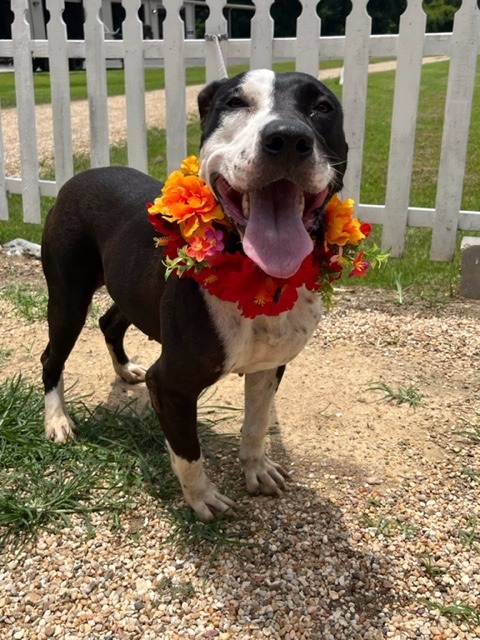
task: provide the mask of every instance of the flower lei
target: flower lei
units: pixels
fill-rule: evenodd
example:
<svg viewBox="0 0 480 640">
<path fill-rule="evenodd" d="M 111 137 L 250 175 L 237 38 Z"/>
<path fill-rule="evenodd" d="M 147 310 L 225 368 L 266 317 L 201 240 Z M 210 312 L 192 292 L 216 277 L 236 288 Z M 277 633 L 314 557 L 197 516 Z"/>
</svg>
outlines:
<svg viewBox="0 0 480 640">
<path fill-rule="evenodd" d="M 200 163 L 195 156 L 190 156 L 181 163 L 181 170 L 174 171 L 165 182 L 161 195 L 148 205 L 149 220 L 159 235 L 155 240 L 156 246 L 164 247 L 167 279 L 173 272 L 177 277 L 191 277 L 213 295 L 223 300 L 235 302 L 244 317 L 253 318 L 259 315 L 275 316 L 293 307 L 298 297 L 298 289 L 303 286 L 312 291 L 319 291 L 326 303 L 331 302 L 334 281 L 341 277 L 344 268 L 348 268 L 350 277 L 358 276 L 363 277 L 370 266 L 378 266 L 386 260 L 388 254 L 380 254 L 377 246 L 372 247 L 368 253 L 357 246 L 370 234 L 371 226 L 353 217 L 353 199 L 341 201 L 335 194 L 327 203 L 319 242 L 315 237 L 313 251 L 304 260 L 295 274 L 286 280 L 270 276 L 262 270 L 243 252 L 238 234 L 207 185 L 199 176 Z"/>
</svg>

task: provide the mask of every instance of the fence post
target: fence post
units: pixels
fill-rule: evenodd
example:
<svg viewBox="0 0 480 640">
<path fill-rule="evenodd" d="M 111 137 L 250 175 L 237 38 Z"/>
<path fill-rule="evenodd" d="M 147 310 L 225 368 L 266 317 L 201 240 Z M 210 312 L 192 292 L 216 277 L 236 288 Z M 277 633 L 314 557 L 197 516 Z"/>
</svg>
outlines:
<svg viewBox="0 0 480 640">
<path fill-rule="evenodd" d="M 138 12 L 141 6 L 140 0 L 123 0 L 123 4 L 126 11 L 126 15 L 123 25 L 124 55 L 125 85 L 127 133 L 128 165 L 146 173 L 148 169 L 146 132 L 147 132 L 145 105 L 145 81 L 142 24 L 138 16 Z"/>
<path fill-rule="evenodd" d="M 448 82 L 440 163 L 437 182 L 436 209 L 435 222 L 432 235 L 431 260 L 452 260 L 455 252 L 459 213 L 461 204 L 472 102 L 478 52 L 479 24 L 480 13 L 477 4 L 477 0 L 463 0 L 462 5 L 455 15 L 453 31 L 451 39 L 451 58 Z"/>
<path fill-rule="evenodd" d="M 382 247 L 389 250 L 392 256 L 399 257 L 404 253 L 407 226 L 410 190 L 414 151 L 419 91 L 420 87 L 426 18 L 422 5 L 422 0 L 410 0 L 405 12 L 401 17 L 398 44 L 397 63 L 389 156 L 387 187 L 385 206 L 385 218 L 382 235 Z"/>
<path fill-rule="evenodd" d="M 180 10 L 182 6 L 182 0 L 169 0 L 166 10 L 166 17 L 164 23 L 165 73 L 166 122 L 167 132 L 167 169 L 169 173 L 178 167 L 187 154 L 186 135 L 186 101 L 185 88 L 186 84 L 185 69 L 184 38 L 184 24 L 180 16 Z"/>
<path fill-rule="evenodd" d="M 255 12 L 251 21 L 251 52 L 250 65 L 251 69 L 272 68 L 273 56 L 273 46 L 274 22 L 270 14 L 270 10 L 273 0 L 255 0 Z"/>
<path fill-rule="evenodd" d="M 85 35 L 85 53 L 90 122 L 91 166 L 98 167 L 110 165 L 108 113 L 108 105 L 104 41 L 104 26 L 99 16 L 101 0 L 90 0 L 85 5 L 86 18 L 84 23 Z"/>
<path fill-rule="evenodd" d="M 6 221 L 9 219 L 8 208 L 8 204 L 6 192 L 6 175 L 5 160 L 4 151 L 3 132 L 2 128 L 1 105 L 1 100 L 0 102 L 0 220 Z"/>
<path fill-rule="evenodd" d="M 360 202 L 360 190 L 362 170 L 368 74 L 371 19 L 367 12 L 366 6 L 368 0 L 357 0 L 353 5 L 352 11 L 347 18 L 346 27 L 342 100 L 345 114 L 345 133 L 347 142 L 349 146 L 348 165 L 344 181 L 345 193 L 356 201 Z"/>
<path fill-rule="evenodd" d="M 318 0 L 302 0 L 302 12 L 297 19 L 296 46 L 296 70 L 302 72 L 309 73 L 318 79 L 319 73 L 319 59 L 321 22 L 316 10 Z"/>
<path fill-rule="evenodd" d="M 225 0 L 209 0 L 208 4 L 210 12 L 205 24 L 205 32 L 206 36 L 219 36 L 219 45 L 222 51 L 224 60 L 225 58 L 226 47 L 224 43 L 227 35 L 227 22 L 222 11 L 225 4 Z M 219 66 L 215 46 L 207 43 L 205 55 L 206 61 L 206 79 L 207 83 L 214 81 L 219 79 Z"/>
<path fill-rule="evenodd" d="M 15 17 L 12 27 L 13 55 L 14 59 L 16 96 L 18 116 L 22 185 L 22 192 L 24 219 L 26 222 L 37 223 L 41 222 L 41 212 L 40 195 L 38 182 L 39 170 L 35 113 L 35 107 L 31 45 L 30 26 L 26 18 L 28 7 L 28 0 L 12 0 L 12 7 Z"/>
<path fill-rule="evenodd" d="M 48 0 L 47 7 L 50 13 L 50 19 L 47 25 L 52 110 L 55 158 L 55 177 L 59 189 L 73 174 L 73 160 L 69 76 L 66 26 L 63 20 L 62 15 L 64 8 L 64 0 Z"/>
</svg>

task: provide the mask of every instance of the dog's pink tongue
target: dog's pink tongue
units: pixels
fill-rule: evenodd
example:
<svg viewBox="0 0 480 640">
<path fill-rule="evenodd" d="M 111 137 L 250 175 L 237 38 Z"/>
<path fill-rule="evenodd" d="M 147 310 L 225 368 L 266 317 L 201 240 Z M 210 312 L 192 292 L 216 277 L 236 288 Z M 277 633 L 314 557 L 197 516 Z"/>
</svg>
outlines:
<svg viewBox="0 0 480 640">
<path fill-rule="evenodd" d="M 293 183 L 285 181 L 274 182 L 264 189 L 249 193 L 250 203 L 250 213 L 243 240 L 243 247 L 246 254 L 268 275 L 279 278 L 288 278 L 296 273 L 304 259 L 313 250 L 313 243 L 303 224 L 299 201 L 302 193 Z"/>
</svg>

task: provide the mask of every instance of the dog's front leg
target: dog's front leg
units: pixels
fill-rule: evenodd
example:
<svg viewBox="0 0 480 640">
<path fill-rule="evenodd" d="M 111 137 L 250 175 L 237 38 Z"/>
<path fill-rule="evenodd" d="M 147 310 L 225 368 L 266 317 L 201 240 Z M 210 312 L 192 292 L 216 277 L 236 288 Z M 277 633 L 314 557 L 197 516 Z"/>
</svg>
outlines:
<svg viewBox="0 0 480 640">
<path fill-rule="evenodd" d="M 201 521 L 208 522 L 212 520 L 218 515 L 233 510 L 236 505 L 233 501 L 219 492 L 214 484 L 208 479 L 203 466 L 203 459 L 196 429 L 197 415 L 197 402 L 198 394 L 186 391 L 179 391 L 179 385 L 172 385 L 172 379 L 163 372 L 161 358 L 147 372 L 146 380 L 152 402 L 158 416 L 167 441 L 172 467 L 180 482 L 185 499 Z"/>
<path fill-rule="evenodd" d="M 243 465 L 248 493 L 260 493 L 268 495 L 280 495 L 285 488 L 285 478 L 289 475 L 281 466 L 268 458 L 264 451 L 264 439 L 269 423 L 270 409 L 277 389 L 286 367 L 282 366 L 275 369 L 245 375 L 245 416 L 242 431 L 242 437 L 240 449 L 240 459 Z"/>
</svg>

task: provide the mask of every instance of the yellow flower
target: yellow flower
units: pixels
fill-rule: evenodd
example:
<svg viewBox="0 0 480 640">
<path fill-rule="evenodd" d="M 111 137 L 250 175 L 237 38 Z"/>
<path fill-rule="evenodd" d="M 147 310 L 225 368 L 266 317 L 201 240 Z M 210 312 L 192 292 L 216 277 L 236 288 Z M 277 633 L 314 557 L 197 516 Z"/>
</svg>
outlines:
<svg viewBox="0 0 480 640">
<path fill-rule="evenodd" d="M 197 157 L 192 155 L 183 160 L 181 164 L 181 168 L 182 172 L 186 175 L 198 175 L 200 168 L 200 163 Z"/>
<path fill-rule="evenodd" d="M 362 225 L 359 219 L 353 217 L 354 211 L 354 200 L 348 199 L 341 201 L 335 193 L 325 208 L 326 216 L 326 223 L 325 242 L 329 245 L 345 246 L 346 244 L 355 245 L 365 238 L 366 234 L 362 230 Z"/>
</svg>

